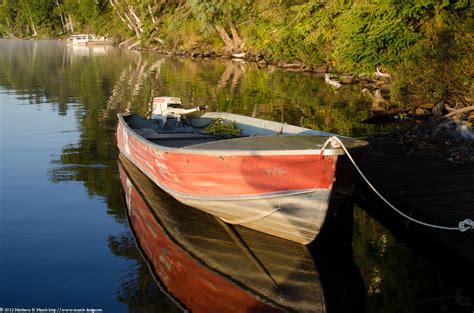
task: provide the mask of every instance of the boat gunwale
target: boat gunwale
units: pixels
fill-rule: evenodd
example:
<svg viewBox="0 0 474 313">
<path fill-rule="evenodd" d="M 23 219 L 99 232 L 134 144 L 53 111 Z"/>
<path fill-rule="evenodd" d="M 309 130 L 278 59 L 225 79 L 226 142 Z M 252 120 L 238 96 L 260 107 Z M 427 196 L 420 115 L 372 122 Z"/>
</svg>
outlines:
<svg viewBox="0 0 474 313">
<path fill-rule="evenodd" d="M 204 149 L 189 148 L 195 145 L 191 145 L 178 148 L 165 146 L 151 141 L 138 134 L 125 120 L 124 117 L 134 115 L 131 113 L 118 113 L 119 124 L 120 124 L 126 129 L 128 133 L 132 135 L 144 144 L 155 149 L 161 150 L 166 153 L 170 153 L 199 155 L 220 156 L 256 156 L 291 155 L 304 155 L 327 156 L 345 155 L 343 148 L 336 148 L 328 147 L 323 150 L 321 154 L 321 148 L 309 149 L 304 149 L 298 150 L 294 149 L 290 150 L 257 150 L 253 149 L 243 150 L 234 150 L 212 149 L 208 148 Z M 337 134 L 327 133 L 328 138 L 332 136 L 357 140 L 353 138 L 336 135 Z M 359 146 L 349 148 L 352 150 L 366 147 L 367 144 L 362 144 Z M 229 113 L 224 113 L 231 116 L 242 116 L 248 118 L 250 117 L 237 114 Z M 315 131 L 307 128 L 299 127 L 302 129 L 310 131 Z M 310 136 L 318 137 L 318 135 L 307 135 Z M 295 137 L 300 135 L 290 135 Z M 226 139 L 230 141 L 235 139 Z M 218 112 L 209 112 L 212 113 L 220 113 Z M 324 135 L 319 136 L 324 138 Z"/>
</svg>

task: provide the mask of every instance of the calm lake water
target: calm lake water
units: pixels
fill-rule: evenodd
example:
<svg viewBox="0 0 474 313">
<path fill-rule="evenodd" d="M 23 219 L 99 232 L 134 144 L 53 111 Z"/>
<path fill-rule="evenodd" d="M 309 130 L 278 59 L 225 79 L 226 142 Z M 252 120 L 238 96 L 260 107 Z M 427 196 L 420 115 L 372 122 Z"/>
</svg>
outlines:
<svg viewBox="0 0 474 313">
<path fill-rule="evenodd" d="M 151 96 L 168 95 L 179 96 L 187 105 L 209 104 L 211 110 L 226 111 L 356 136 L 364 136 L 375 132 L 374 127 L 359 123 L 368 116 L 368 104 L 357 86 L 344 88 L 336 93 L 314 74 L 292 72 L 221 60 L 196 60 L 165 57 L 154 54 L 124 51 L 109 47 L 71 47 L 56 41 L 0 41 L 0 308 L 101 309 L 105 312 L 161 312 L 180 311 L 200 286 L 192 286 L 192 275 L 207 273 L 232 288 L 244 291 L 257 302 L 284 303 L 283 308 L 290 309 L 306 308 L 305 303 L 317 311 L 324 304 L 331 312 L 472 312 L 470 302 L 456 282 L 394 237 L 359 208 L 355 207 L 353 226 L 351 222 L 352 207 L 332 221 L 315 243 L 308 248 L 237 228 L 248 246 L 267 248 L 244 254 L 235 242 L 218 249 L 215 244 L 196 244 L 189 238 L 206 238 L 211 243 L 213 234 L 202 229 L 225 229 L 213 219 L 192 211 L 176 217 L 173 212 L 188 212 L 186 208 L 147 184 L 147 179 L 132 171 L 119 170 L 115 133 L 117 112 L 130 111 L 147 115 Z M 154 258 L 167 258 L 162 254 L 154 255 L 149 249 L 158 245 L 153 236 L 143 237 L 144 229 L 161 238 L 183 237 L 189 253 L 182 253 L 183 265 L 194 264 L 195 270 L 183 268 L 174 277 L 154 277 L 151 264 Z M 196 299 L 195 306 L 214 310 L 220 302 L 226 303 L 224 298 Z M 286 294 L 285 283 L 304 281 L 306 293 Z M 125 201 L 122 185 L 126 186 L 125 192 L 144 189 L 136 194 L 135 202 Z M 164 251 L 175 251 L 179 245 L 171 239 Z M 194 229 L 189 219 L 192 215 L 203 227 Z M 172 272 L 178 265 L 164 261 L 162 265 Z M 148 216 L 148 220 L 139 220 L 134 212 Z M 262 282 L 252 282 L 262 275 Z M 283 273 L 288 281 L 281 281 Z M 142 228 L 140 221 L 149 226 Z"/>
</svg>

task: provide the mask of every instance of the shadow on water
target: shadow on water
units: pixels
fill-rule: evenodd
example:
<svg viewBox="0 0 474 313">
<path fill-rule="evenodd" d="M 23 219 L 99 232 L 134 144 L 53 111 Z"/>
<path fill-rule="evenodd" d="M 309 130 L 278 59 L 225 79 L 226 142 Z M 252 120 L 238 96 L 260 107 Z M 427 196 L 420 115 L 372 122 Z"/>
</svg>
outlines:
<svg viewBox="0 0 474 313">
<path fill-rule="evenodd" d="M 460 233 L 451 233 L 428 229 L 407 222 L 381 204 L 375 206 L 358 199 L 355 211 L 355 220 L 353 249 L 356 262 L 361 268 L 362 275 L 367 285 L 368 299 L 367 304 L 375 313 L 377 308 L 383 308 L 384 312 L 455 312 L 472 313 L 474 309 L 474 290 L 472 283 L 474 276 L 472 269 L 474 264 L 465 259 L 459 259 L 449 253 L 438 243 L 442 240 L 449 240 L 452 246 L 459 244 L 469 246 L 470 238 Z M 465 254 L 474 253 L 466 250 Z"/>
<path fill-rule="evenodd" d="M 119 165 L 120 175 L 131 224 L 137 242 L 152 270 L 168 294 L 181 304 L 194 311 L 223 312 L 237 311 L 242 312 L 304 311 L 309 312 L 363 312 L 365 307 L 365 287 L 359 271 L 352 258 L 351 232 L 352 220 L 352 205 L 347 204 L 345 213 L 331 219 L 315 243 L 308 247 L 242 227 L 229 225 L 210 215 L 179 203 L 161 190 L 121 155 Z"/>
</svg>

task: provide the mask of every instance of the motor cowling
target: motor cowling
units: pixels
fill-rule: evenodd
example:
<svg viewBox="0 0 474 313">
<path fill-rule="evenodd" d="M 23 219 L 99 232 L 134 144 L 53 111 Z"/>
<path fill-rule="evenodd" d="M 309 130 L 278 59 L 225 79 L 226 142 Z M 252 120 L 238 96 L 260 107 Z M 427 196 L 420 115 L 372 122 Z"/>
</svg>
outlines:
<svg viewBox="0 0 474 313">
<path fill-rule="evenodd" d="M 154 97 L 153 100 L 152 113 L 151 118 L 153 119 L 162 121 L 163 125 L 167 122 L 168 118 L 175 118 L 179 123 L 182 116 L 198 111 L 207 109 L 206 105 L 193 108 L 189 109 L 185 109 L 181 107 L 181 99 L 176 97 Z"/>
</svg>

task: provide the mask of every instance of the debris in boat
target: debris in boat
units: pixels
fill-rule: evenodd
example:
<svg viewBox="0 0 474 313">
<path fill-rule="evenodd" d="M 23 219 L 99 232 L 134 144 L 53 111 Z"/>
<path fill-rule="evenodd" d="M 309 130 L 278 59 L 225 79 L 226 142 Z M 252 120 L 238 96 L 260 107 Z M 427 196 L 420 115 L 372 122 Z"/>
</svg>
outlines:
<svg viewBox="0 0 474 313">
<path fill-rule="evenodd" d="M 236 136 L 240 135 L 240 130 L 236 125 L 235 123 L 231 122 L 225 122 L 225 121 L 221 119 L 217 119 L 214 121 L 204 129 L 204 132 L 208 134 L 223 135 L 232 135 Z"/>
<path fill-rule="evenodd" d="M 375 76 L 381 78 L 386 78 L 390 79 L 391 77 L 392 76 L 388 73 L 385 73 L 380 71 L 379 67 L 376 68 Z"/>
<path fill-rule="evenodd" d="M 325 82 L 334 87 L 337 89 L 341 88 L 342 86 L 342 84 L 337 81 L 330 78 L 330 74 L 329 73 L 325 73 Z"/>
</svg>

